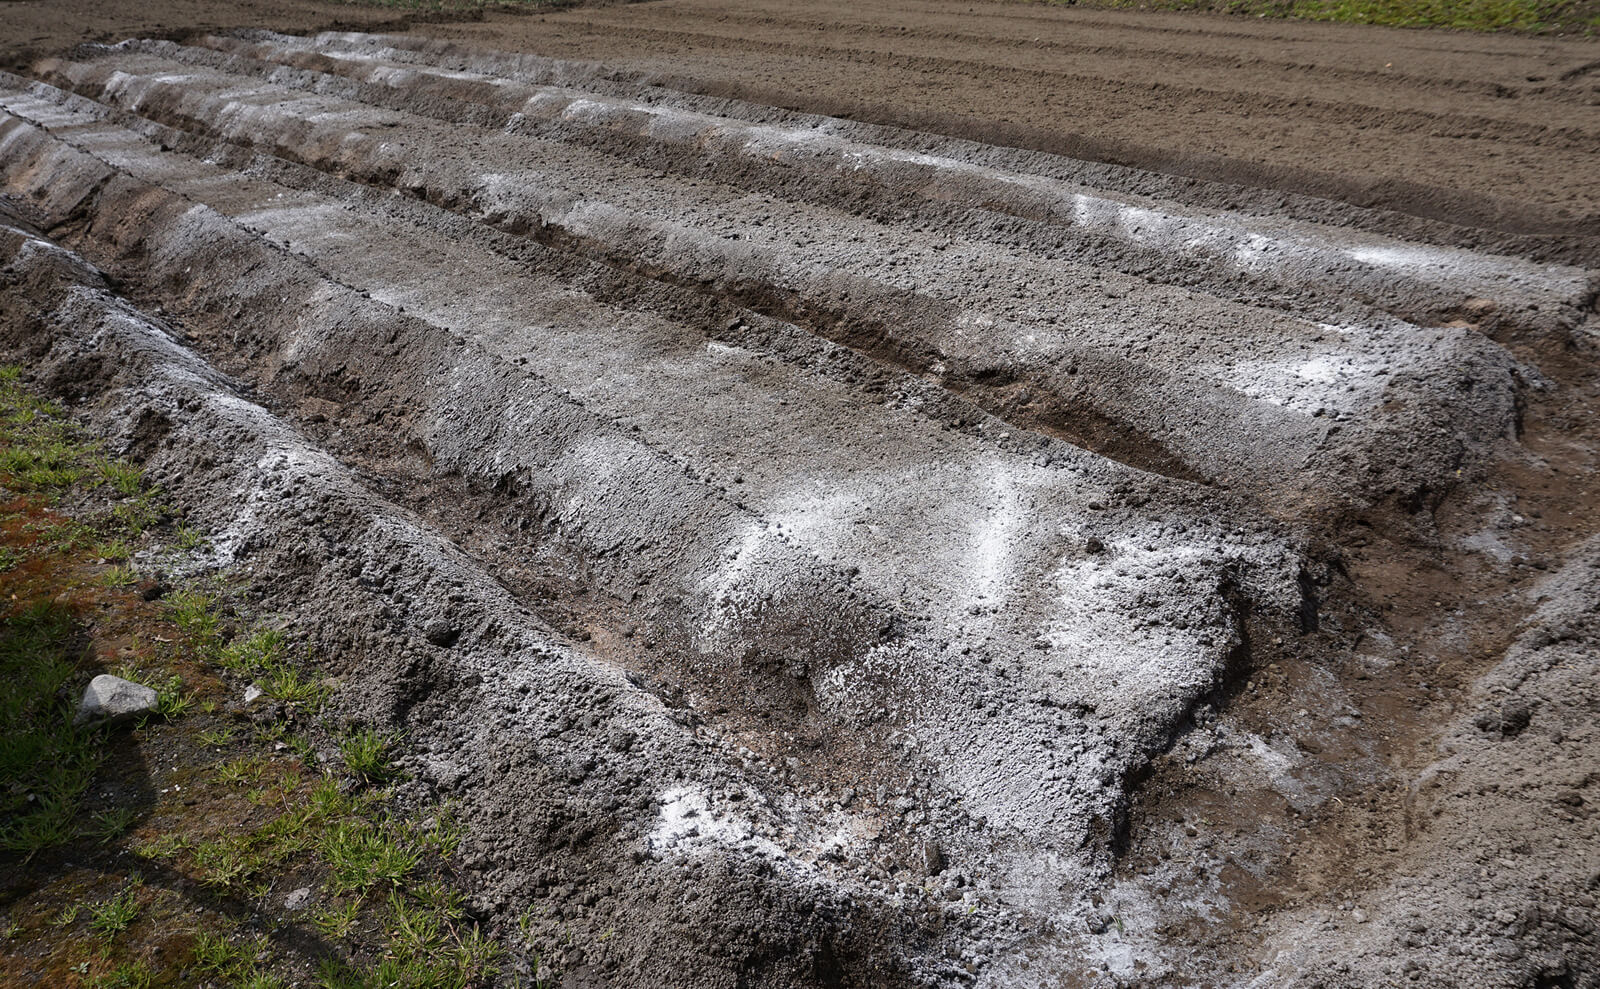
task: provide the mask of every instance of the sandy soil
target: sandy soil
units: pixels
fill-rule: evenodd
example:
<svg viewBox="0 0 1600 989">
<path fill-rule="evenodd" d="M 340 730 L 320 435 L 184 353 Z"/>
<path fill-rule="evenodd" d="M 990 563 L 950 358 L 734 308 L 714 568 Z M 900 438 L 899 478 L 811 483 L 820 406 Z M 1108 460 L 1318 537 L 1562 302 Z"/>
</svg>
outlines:
<svg viewBox="0 0 1600 989">
<path fill-rule="evenodd" d="M 418 783 L 463 802 L 476 910 L 500 931 L 526 930 L 575 986 L 1120 985 L 1594 987 L 1600 660 L 1593 211 L 1594 45 L 991 6 L 979 23 L 958 6 L 710 10 L 672 3 L 373 34 L 199 36 L 79 50 L 0 79 L 0 185 L 6 210 L 0 344 L 209 525 L 219 565 L 251 581 L 262 607 L 312 629 L 362 715 L 408 731 Z"/>
</svg>

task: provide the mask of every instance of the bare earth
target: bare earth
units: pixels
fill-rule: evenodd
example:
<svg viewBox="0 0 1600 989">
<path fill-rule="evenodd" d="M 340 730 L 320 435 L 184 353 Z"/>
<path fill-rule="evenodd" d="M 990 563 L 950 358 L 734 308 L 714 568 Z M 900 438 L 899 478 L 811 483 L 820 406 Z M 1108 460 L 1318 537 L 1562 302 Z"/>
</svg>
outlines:
<svg viewBox="0 0 1600 989">
<path fill-rule="evenodd" d="M 525 934 L 571 986 L 1600 987 L 1600 516 L 1597 512 L 1600 44 L 995 4 L 735 4 L 704 0 L 426 24 L 395 33 L 174 32 L 171 21 L 310 30 L 361 8 L 286 7 L 108 22 L 82 11 L 16 36 L 58 51 L 0 82 L 0 349 L 180 498 L 263 609 L 312 630 L 358 714 L 408 732 L 416 784 L 462 803 L 475 910 L 502 937 Z M 65 51 L 81 32 L 179 37 Z"/>
<path fill-rule="evenodd" d="M 428 35 L 605 64 L 612 71 L 646 73 L 681 89 L 1148 168 L 1170 173 L 1324 196 L 1515 232 L 1594 233 L 1600 218 L 1600 184 L 1593 180 L 1600 139 L 1600 44 L 1593 40 L 1488 36 L 1251 19 L 964 2 L 821 2 L 683 0 L 645 5 L 584 8 L 538 18 L 491 16 L 482 24 L 428 26 Z"/>
</svg>

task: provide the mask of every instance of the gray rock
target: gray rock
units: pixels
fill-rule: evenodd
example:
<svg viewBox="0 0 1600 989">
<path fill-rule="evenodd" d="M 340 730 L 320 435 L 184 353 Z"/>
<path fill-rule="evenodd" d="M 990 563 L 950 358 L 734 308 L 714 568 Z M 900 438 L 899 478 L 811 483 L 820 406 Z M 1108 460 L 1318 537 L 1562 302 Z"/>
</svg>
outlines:
<svg viewBox="0 0 1600 989">
<path fill-rule="evenodd" d="M 244 705 L 248 708 L 258 703 L 266 696 L 264 691 L 258 684 L 252 683 L 245 688 L 243 700 Z"/>
<path fill-rule="evenodd" d="M 85 691 L 74 720 L 75 725 L 99 724 L 118 725 L 158 711 L 158 693 L 152 688 L 111 675 L 101 674 L 92 680 Z"/>
<path fill-rule="evenodd" d="M 284 908 L 290 911 L 299 911 L 305 909 L 309 903 L 312 891 L 310 887 L 303 887 L 290 892 L 284 900 Z"/>
</svg>

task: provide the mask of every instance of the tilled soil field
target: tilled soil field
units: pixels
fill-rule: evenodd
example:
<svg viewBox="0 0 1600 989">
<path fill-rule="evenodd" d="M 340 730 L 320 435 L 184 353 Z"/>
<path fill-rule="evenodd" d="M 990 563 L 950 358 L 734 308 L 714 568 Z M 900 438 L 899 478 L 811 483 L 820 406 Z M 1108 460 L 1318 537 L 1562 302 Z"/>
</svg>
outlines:
<svg viewBox="0 0 1600 989">
<path fill-rule="evenodd" d="M 1344 68 L 1350 103 L 1307 103 L 1306 126 L 1478 128 L 1457 140 L 1513 148 L 1529 188 L 1492 199 L 1446 154 L 1431 176 L 1335 175 L 1361 147 L 1332 135 L 1320 170 L 1218 171 L 1224 158 L 1189 155 L 1163 174 L 930 115 L 850 120 L 780 107 L 772 89 L 723 92 L 670 52 L 583 63 L 411 36 L 254 33 L 85 48 L 0 79 L 0 344 L 209 525 L 219 565 L 246 574 L 263 612 L 294 615 L 368 720 L 406 730 L 416 779 L 462 805 L 476 911 L 499 930 L 527 929 L 571 986 L 1599 985 L 1600 513 L 1595 512 L 1596 296 L 1593 46 L 1502 41 L 1561 78 L 1478 118 L 1402 109 L 1357 59 Z M 679 7 L 574 11 L 569 22 L 653 24 Z M 762 48 L 728 26 L 739 59 L 824 59 L 808 47 Z M 1225 70 L 1227 48 L 1184 72 Z"/>
</svg>

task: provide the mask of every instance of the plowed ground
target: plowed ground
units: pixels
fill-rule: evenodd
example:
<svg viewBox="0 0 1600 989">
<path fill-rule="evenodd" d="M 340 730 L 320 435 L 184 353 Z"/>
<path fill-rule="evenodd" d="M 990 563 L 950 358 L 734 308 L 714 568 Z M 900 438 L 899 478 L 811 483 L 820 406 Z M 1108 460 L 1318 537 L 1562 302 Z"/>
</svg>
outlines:
<svg viewBox="0 0 1600 989">
<path fill-rule="evenodd" d="M 463 857 L 485 922 L 538 944 L 575 985 L 1595 985 L 1600 551 L 1595 500 L 1598 53 L 1593 42 L 1405 33 L 1003 5 L 722 6 L 680 2 L 427 26 L 428 35 L 242 33 L 85 47 L 0 78 L 0 204 L 6 212 L 0 343 L 211 525 L 219 565 L 249 576 L 262 605 L 312 630 L 366 717 L 407 731 L 418 784 L 459 799 L 471 829 Z"/>
</svg>

